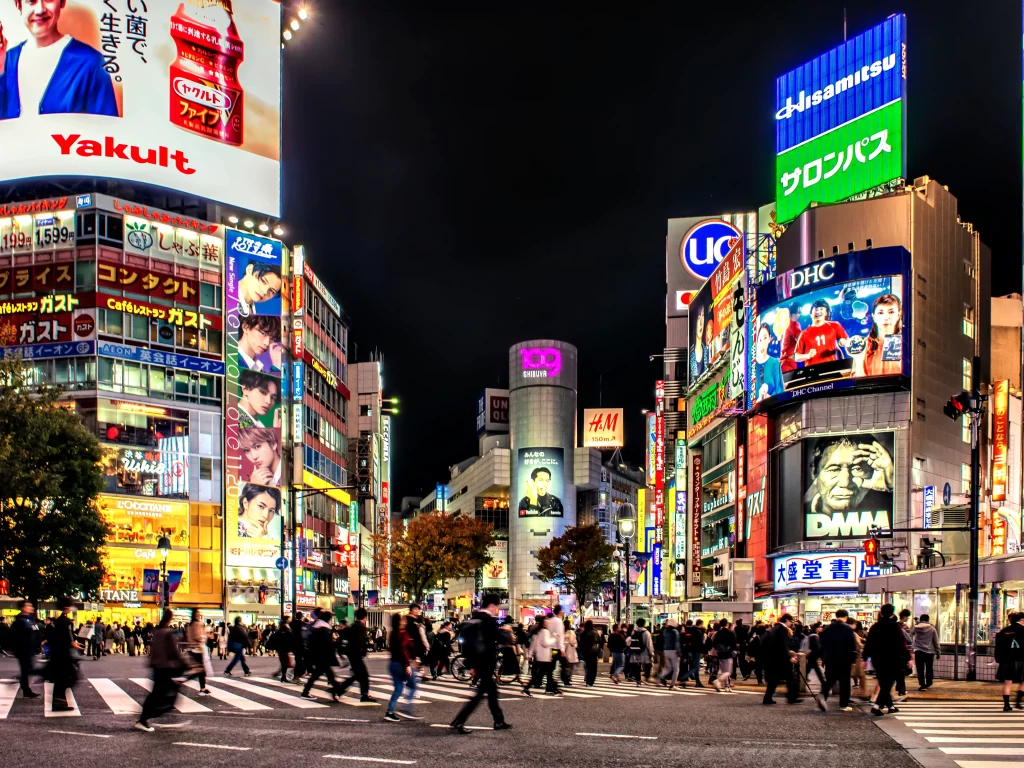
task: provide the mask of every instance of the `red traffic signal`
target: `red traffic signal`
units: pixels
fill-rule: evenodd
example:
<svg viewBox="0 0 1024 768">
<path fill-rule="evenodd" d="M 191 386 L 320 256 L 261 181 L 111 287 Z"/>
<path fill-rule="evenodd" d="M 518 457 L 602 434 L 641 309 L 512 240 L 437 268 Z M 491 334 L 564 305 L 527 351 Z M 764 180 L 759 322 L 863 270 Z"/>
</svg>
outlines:
<svg viewBox="0 0 1024 768">
<path fill-rule="evenodd" d="M 10 582 L 5 578 L 0 578 L 0 596 L 9 596 Z"/>
<path fill-rule="evenodd" d="M 874 567 L 878 565 L 879 546 L 879 540 L 874 538 L 869 538 L 864 540 L 863 545 L 865 556 L 865 566 L 870 567 Z"/>
<path fill-rule="evenodd" d="M 954 420 L 959 418 L 970 408 L 970 394 L 965 391 L 952 397 L 943 408 L 943 414 Z"/>
</svg>

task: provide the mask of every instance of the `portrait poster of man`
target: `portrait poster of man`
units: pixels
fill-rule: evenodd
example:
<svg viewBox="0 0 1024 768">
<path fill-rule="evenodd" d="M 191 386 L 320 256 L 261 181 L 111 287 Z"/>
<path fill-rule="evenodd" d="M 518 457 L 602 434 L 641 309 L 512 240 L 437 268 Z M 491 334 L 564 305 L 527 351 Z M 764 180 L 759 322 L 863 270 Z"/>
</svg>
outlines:
<svg viewBox="0 0 1024 768">
<path fill-rule="evenodd" d="M 873 525 L 888 530 L 892 525 L 895 468 L 894 432 L 835 435 L 804 440 L 805 476 L 807 487 L 804 497 L 805 539 L 840 539 L 865 537 Z"/>
<path fill-rule="evenodd" d="M 519 448 L 517 456 L 517 482 L 518 517 L 563 517 L 564 471 L 564 453 L 562 448 Z"/>
</svg>

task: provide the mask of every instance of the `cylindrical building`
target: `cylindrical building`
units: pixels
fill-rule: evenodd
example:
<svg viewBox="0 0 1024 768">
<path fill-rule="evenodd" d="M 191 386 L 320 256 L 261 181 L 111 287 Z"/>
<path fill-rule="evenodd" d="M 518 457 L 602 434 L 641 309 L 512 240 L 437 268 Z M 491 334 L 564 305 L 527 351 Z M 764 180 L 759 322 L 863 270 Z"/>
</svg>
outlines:
<svg viewBox="0 0 1024 768">
<path fill-rule="evenodd" d="M 577 366 L 577 349 L 568 343 L 542 338 L 515 344 L 509 351 L 511 479 L 510 498 L 509 566 L 511 610 L 518 615 L 520 607 L 543 602 L 551 585 L 541 580 L 536 569 L 536 552 L 576 523 L 576 514 L 573 453 L 576 444 Z"/>
</svg>

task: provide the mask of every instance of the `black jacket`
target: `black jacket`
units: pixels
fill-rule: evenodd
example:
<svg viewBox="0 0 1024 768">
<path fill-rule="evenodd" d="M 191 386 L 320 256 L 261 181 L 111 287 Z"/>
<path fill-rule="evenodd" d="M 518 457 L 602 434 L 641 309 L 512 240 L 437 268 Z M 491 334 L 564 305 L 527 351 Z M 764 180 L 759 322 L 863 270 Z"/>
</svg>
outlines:
<svg viewBox="0 0 1024 768">
<path fill-rule="evenodd" d="M 703 652 L 705 641 L 705 631 L 703 627 L 698 627 L 694 625 L 687 628 L 686 635 L 686 650 L 689 652 Z"/>
<path fill-rule="evenodd" d="M 608 640 L 608 648 L 610 653 L 620 653 L 624 651 L 625 647 L 625 640 L 620 632 L 614 632 L 609 635 Z"/>
<path fill-rule="evenodd" d="M 33 656 L 37 651 L 41 641 L 36 621 L 31 615 L 22 613 L 16 617 L 9 633 L 9 643 L 10 651 L 17 657 Z"/>
<path fill-rule="evenodd" d="M 789 644 L 792 634 L 784 624 L 778 623 L 763 635 L 760 661 L 766 670 L 771 670 L 780 674 L 785 674 L 792 666 Z"/>
<path fill-rule="evenodd" d="M 480 630 L 483 643 L 483 652 L 478 660 L 474 660 L 477 672 L 483 674 L 492 674 L 497 661 L 497 648 L 499 640 L 499 631 L 496 619 L 489 613 L 485 611 L 473 611 L 472 619 L 480 621 Z"/>
<path fill-rule="evenodd" d="M 833 619 L 821 634 L 821 656 L 827 669 L 840 669 L 853 664 L 856 660 L 856 641 L 853 627 L 849 625 L 843 620 Z"/>
<path fill-rule="evenodd" d="M 1024 625 L 1016 623 L 1005 627 L 997 634 L 995 642 L 995 659 L 999 664 L 1024 661 Z M 1017 647 L 1013 649 L 1015 639 Z"/>
<path fill-rule="evenodd" d="M 895 617 L 881 619 L 872 625 L 868 633 L 863 652 L 863 659 L 870 659 L 877 674 L 882 675 L 896 676 L 904 670 L 910 658 L 901 627 Z"/>
<path fill-rule="evenodd" d="M 272 636 L 270 640 L 270 648 L 281 656 L 293 652 L 294 640 L 290 627 L 281 628 L 279 627 Z"/>
<path fill-rule="evenodd" d="M 305 654 L 305 638 L 306 624 L 301 620 L 295 620 L 291 625 L 294 642 L 291 651 L 300 657 Z"/>
<path fill-rule="evenodd" d="M 737 647 L 736 637 L 734 632 L 731 629 L 725 628 L 718 630 L 714 637 L 714 648 L 718 657 L 727 659 L 733 656 Z"/>
<path fill-rule="evenodd" d="M 598 655 L 598 641 L 597 632 L 592 629 L 581 631 L 578 641 L 578 652 L 580 656 L 584 658 L 595 657 Z"/>
<path fill-rule="evenodd" d="M 360 659 L 366 656 L 368 645 L 366 627 L 362 622 L 356 620 L 346 631 L 347 644 L 345 648 L 345 653 L 347 657 Z"/>
<path fill-rule="evenodd" d="M 321 668 L 325 668 L 337 665 L 333 642 L 333 633 L 329 624 L 319 618 L 312 626 L 309 642 L 309 653 L 314 664 Z"/>
<path fill-rule="evenodd" d="M 235 643 L 248 650 L 251 646 L 248 631 L 243 625 L 232 625 L 229 631 L 228 638 L 228 643 Z"/>
</svg>

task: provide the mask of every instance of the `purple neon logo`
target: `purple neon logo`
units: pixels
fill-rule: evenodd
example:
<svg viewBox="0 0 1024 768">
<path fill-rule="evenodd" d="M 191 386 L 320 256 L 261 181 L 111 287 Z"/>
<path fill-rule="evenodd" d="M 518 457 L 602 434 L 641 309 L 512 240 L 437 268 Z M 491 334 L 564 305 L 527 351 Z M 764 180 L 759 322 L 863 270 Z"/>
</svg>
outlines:
<svg viewBox="0 0 1024 768">
<path fill-rule="evenodd" d="M 557 377 L 560 372 L 562 363 L 561 352 L 557 348 L 548 347 L 546 348 L 526 348 L 521 350 L 523 375 L 528 378 L 534 378 Z"/>
</svg>

